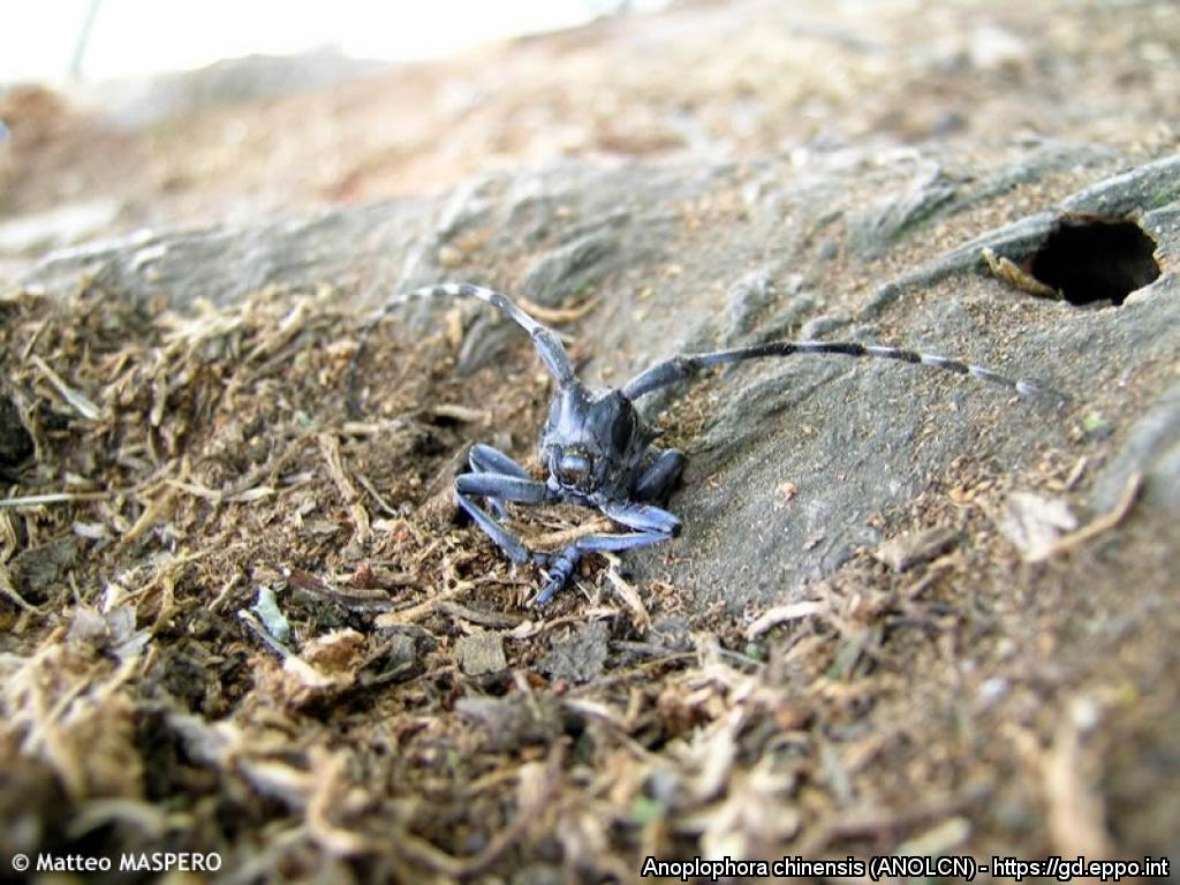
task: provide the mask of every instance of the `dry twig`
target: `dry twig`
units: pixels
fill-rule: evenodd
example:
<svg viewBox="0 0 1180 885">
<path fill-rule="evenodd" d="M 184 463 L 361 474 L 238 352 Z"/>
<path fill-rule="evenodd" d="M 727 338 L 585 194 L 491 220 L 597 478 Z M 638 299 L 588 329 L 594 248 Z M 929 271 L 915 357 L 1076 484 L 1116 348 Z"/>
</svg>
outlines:
<svg viewBox="0 0 1180 885">
<path fill-rule="evenodd" d="M 1071 550 L 1114 528 L 1126 518 L 1135 503 L 1142 488 L 1143 476 L 1138 472 L 1133 472 L 1128 479 L 1119 500 L 1111 511 L 1096 518 L 1086 525 L 1061 537 L 1045 550 L 1040 559 L 1048 559 Z"/>
<path fill-rule="evenodd" d="M 371 535 L 371 527 L 368 513 L 361 502 L 359 494 L 348 475 L 344 466 L 338 440 L 334 434 L 322 433 L 317 437 L 320 448 L 328 467 L 329 474 L 348 507 L 354 525 L 354 540 L 362 544 L 367 543 Z"/>
</svg>

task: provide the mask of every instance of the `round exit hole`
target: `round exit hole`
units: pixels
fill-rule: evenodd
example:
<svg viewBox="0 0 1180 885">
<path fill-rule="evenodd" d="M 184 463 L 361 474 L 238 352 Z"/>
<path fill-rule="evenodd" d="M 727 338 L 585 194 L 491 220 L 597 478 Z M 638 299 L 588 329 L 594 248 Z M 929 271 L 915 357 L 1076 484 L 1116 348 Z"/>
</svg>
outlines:
<svg viewBox="0 0 1180 885">
<path fill-rule="evenodd" d="M 1030 272 L 1036 279 L 1061 292 L 1069 303 L 1080 306 L 1108 302 L 1116 306 L 1121 305 L 1129 293 L 1147 285 L 1159 277 L 1161 271 L 1154 257 L 1156 243 L 1139 225 L 1126 219 L 1095 216 L 1066 216 L 1059 221 L 1039 250 L 1032 256 Z"/>
</svg>

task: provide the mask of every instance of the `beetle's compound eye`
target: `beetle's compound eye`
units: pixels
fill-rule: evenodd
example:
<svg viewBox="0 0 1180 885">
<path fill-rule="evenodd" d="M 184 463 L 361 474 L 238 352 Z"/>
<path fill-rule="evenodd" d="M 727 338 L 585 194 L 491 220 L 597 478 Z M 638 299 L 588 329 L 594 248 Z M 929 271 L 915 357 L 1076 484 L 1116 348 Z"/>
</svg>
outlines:
<svg viewBox="0 0 1180 885">
<path fill-rule="evenodd" d="M 566 450 L 559 453 L 556 462 L 554 471 L 561 485 L 571 488 L 583 487 L 592 473 L 593 462 L 590 456 L 584 452 L 573 450 Z"/>
</svg>

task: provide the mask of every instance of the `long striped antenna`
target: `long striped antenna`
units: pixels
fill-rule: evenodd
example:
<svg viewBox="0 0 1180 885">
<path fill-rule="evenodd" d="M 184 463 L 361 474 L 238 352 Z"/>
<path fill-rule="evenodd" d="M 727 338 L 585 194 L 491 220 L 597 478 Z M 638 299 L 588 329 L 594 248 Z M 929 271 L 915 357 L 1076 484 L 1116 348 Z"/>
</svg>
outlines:
<svg viewBox="0 0 1180 885">
<path fill-rule="evenodd" d="M 889 346 L 860 344 L 856 342 L 781 341 L 724 351 L 676 356 L 649 368 L 628 382 L 622 389 L 624 395 L 633 400 L 655 390 L 695 376 L 710 367 L 766 357 L 784 357 L 799 354 L 816 354 L 889 359 L 908 363 L 925 365 L 969 376 L 1006 387 L 1022 397 L 1052 396 L 1063 402 L 1067 399 L 1063 394 L 1040 383 L 1022 379 L 1011 379 L 990 369 L 958 360 Z"/>
</svg>

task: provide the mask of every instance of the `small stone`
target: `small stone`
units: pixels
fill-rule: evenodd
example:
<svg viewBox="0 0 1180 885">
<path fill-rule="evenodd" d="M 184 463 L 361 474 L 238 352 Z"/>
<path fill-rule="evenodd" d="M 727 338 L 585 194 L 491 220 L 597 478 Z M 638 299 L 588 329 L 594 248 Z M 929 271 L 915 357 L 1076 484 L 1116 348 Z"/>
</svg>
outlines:
<svg viewBox="0 0 1180 885">
<path fill-rule="evenodd" d="M 957 530 L 947 527 L 936 527 L 907 533 L 891 539 L 878 547 L 873 556 L 896 572 L 904 572 L 918 565 L 929 561 L 947 551 L 958 541 L 959 534 Z"/>
<path fill-rule="evenodd" d="M 599 621 L 583 626 L 571 636 L 553 640 L 550 651 L 540 663 L 539 668 L 555 679 L 565 679 L 573 683 L 588 682 L 602 673 L 607 659 L 609 634 L 607 626 L 604 622 Z"/>
<path fill-rule="evenodd" d="M 478 631 L 458 640 L 455 646 L 455 655 L 462 671 L 469 676 L 477 676 L 499 672 L 507 668 L 507 661 L 501 635 L 488 631 Z"/>
</svg>

